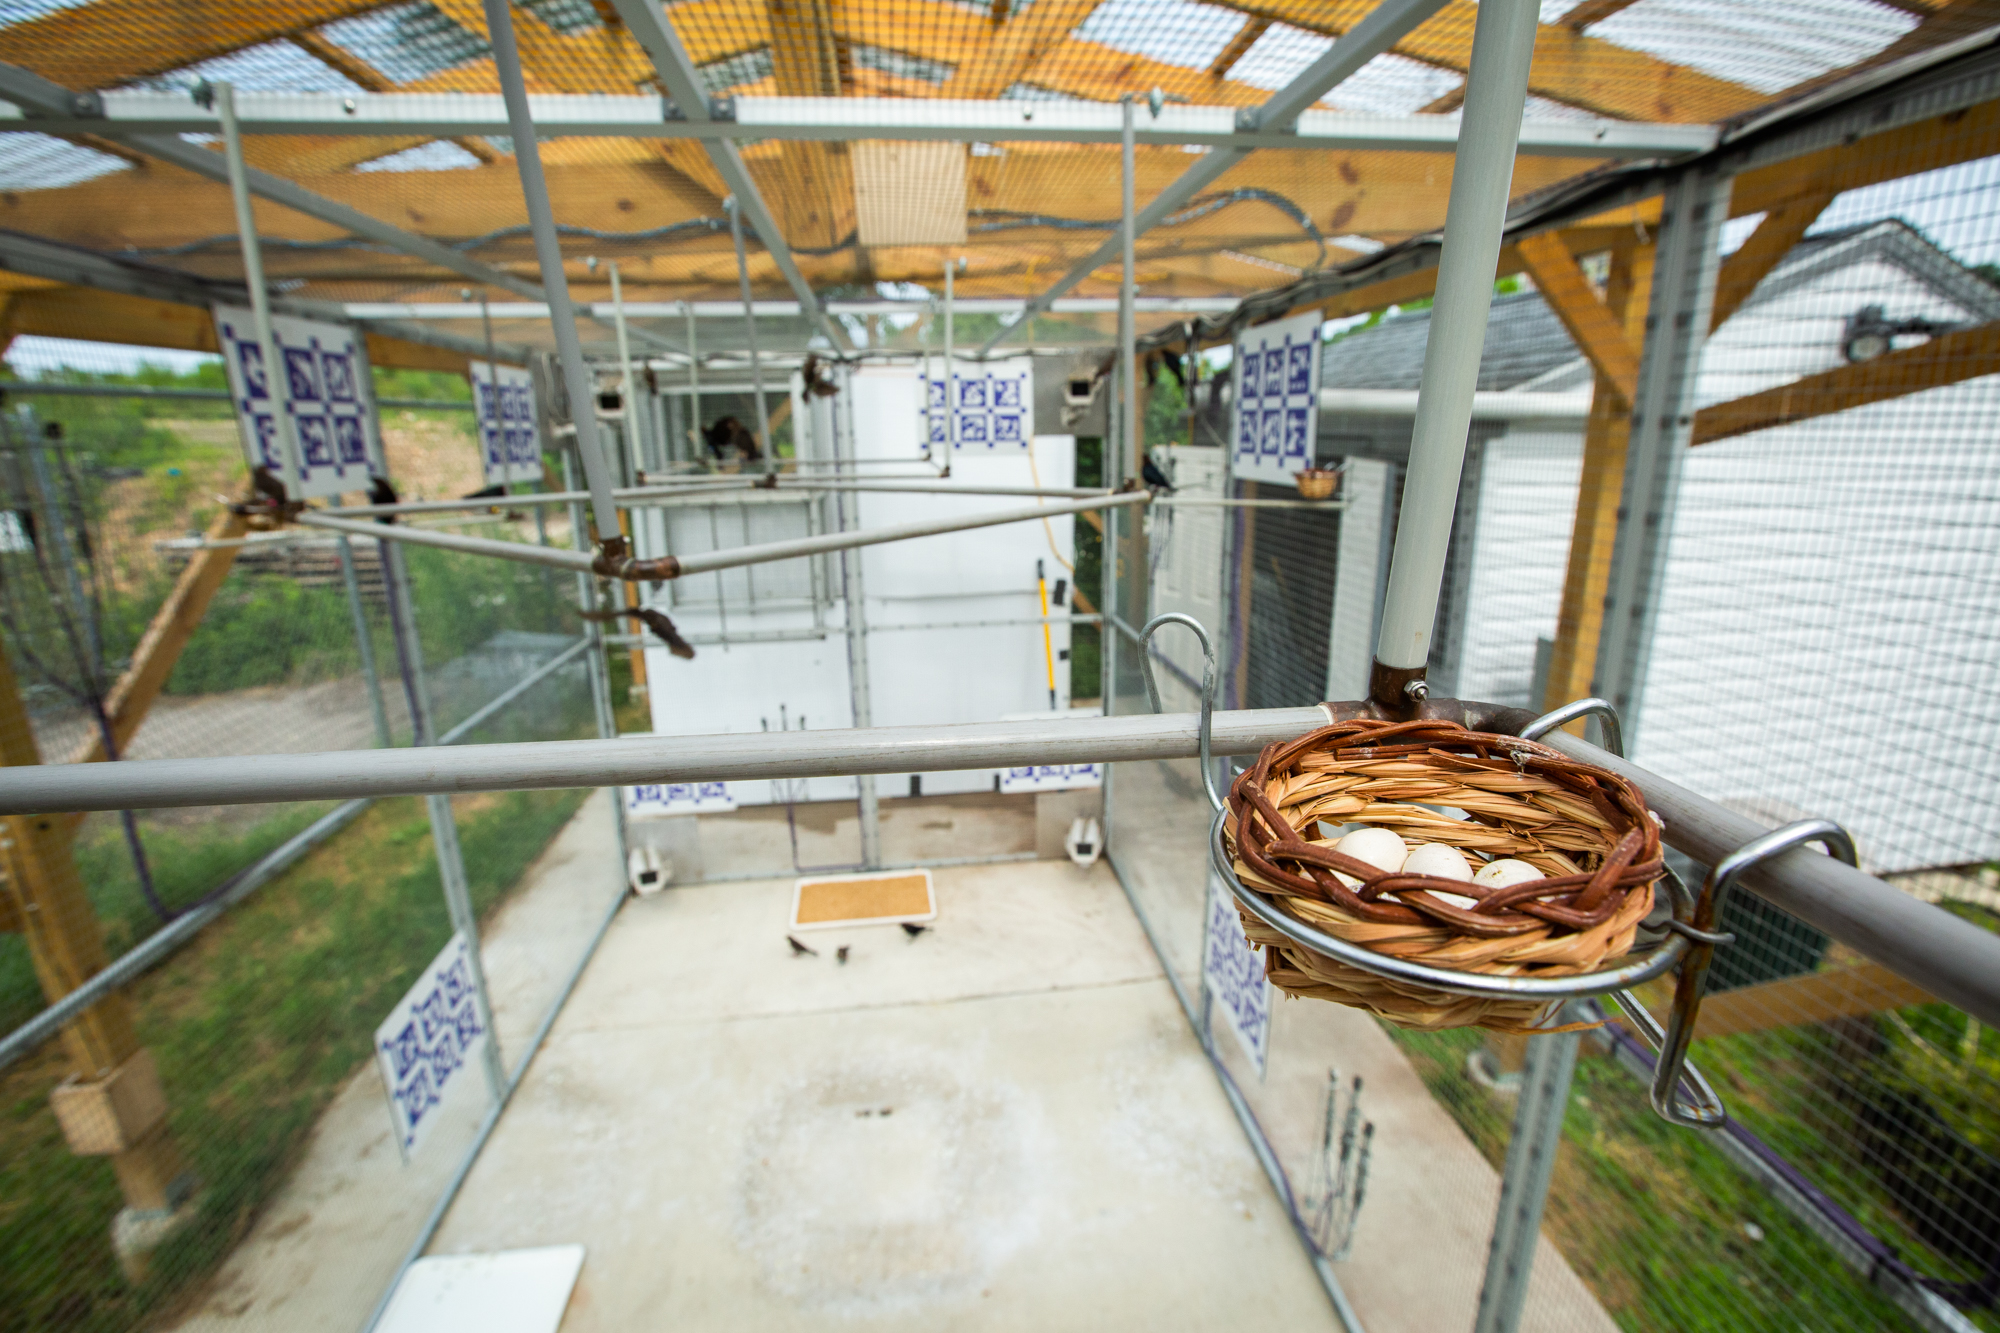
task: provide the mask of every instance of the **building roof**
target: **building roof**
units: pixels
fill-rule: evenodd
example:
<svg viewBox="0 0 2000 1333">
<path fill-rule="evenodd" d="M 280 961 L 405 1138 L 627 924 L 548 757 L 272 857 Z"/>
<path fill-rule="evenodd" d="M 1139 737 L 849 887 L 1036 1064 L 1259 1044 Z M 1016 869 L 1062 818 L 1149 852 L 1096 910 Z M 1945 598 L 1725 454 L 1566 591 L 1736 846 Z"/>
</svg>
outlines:
<svg viewBox="0 0 2000 1333">
<path fill-rule="evenodd" d="M 1802 240 L 1760 283 L 1738 312 L 1748 312 L 1834 270 L 1870 260 L 1882 260 L 1901 268 L 1943 298 L 1991 322 L 2000 320 L 2000 290 L 1947 254 L 1904 220 L 1892 218 L 1813 234 Z M 1476 387 L 1486 391 L 1583 388 L 1590 380 L 1588 364 L 1539 293 L 1527 290 L 1494 298 Z M 1373 327 L 1350 333 L 1325 347 L 1321 384 L 1327 388 L 1413 389 L 1419 387 L 1431 309 L 1395 313 Z"/>
</svg>

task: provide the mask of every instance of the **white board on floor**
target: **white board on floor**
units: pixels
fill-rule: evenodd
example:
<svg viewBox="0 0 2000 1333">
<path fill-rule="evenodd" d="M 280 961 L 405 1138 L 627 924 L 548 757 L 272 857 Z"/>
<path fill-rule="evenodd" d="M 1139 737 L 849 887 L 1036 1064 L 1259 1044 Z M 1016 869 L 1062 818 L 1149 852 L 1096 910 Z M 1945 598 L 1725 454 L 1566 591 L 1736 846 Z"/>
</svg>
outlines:
<svg viewBox="0 0 2000 1333">
<path fill-rule="evenodd" d="M 575 1244 L 483 1254 L 426 1257 L 412 1264 L 401 1279 L 377 1327 L 378 1333 L 557 1333 L 585 1255 L 584 1246 Z"/>
</svg>

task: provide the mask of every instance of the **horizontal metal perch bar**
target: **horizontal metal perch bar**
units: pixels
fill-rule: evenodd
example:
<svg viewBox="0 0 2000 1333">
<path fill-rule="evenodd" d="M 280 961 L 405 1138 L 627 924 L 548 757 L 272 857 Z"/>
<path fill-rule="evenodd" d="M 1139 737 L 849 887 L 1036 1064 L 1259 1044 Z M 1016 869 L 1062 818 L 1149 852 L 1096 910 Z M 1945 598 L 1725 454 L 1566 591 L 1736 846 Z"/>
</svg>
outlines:
<svg viewBox="0 0 2000 1333">
<path fill-rule="evenodd" d="M 0 813 L 23 814 L 257 803 L 432 793 L 1004 768 L 1040 764 L 1188 758 L 1198 753 L 1197 714 L 1186 713 L 914 727 L 509 744 L 0 768 Z M 1773 859 L 1745 878 L 1749 888 L 1806 922 L 1989 1024 L 2000 1025 L 2000 937 L 1825 856 L 1801 849 Z M 1749 819 L 1559 731 L 1544 743 L 1630 777 L 1662 817 L 1670 845 L 1711 864 L 1767 829 Z M 1214 753 L 1247 754 L 1324 724 L 1328 713 L 1318 708 L 1218 712 L 1214 718 Z"/>
<path fill-rule="evenodd" d="M 1799 848 L 1779 855 L 1746 873 L 1742 883 L 1770 902 L 1988 1024 L 2000 1022 L 2000 937 L 1814 849 Z M 1613 770 L 1633 781 L 1664 823 L 1667 844 L 1711 866 L 1754 839 L 1771 831 L 1768 827 L 1559 730 L 1541 740 L 1572 757 Z"/>
<path fill-rule="evenodd" d="M 906 524 L 646 560 L 623 560 L 613 567 L 591 553 L 522 542 L 511 542 L 333 516 L 311 510 L 297 516 L 298 524 L 357 537 L 383 539 L 637 581 L 655 581 L 940 534 L 1150 502 L 1149 492 L 1138 491 L 972 516 Z"/>
<path fill-rule="evenodd" d="M 1105 488 L 1048 488 L 952 485 L 921 480 L 823 480 L 782 475 L 774 488 L 760 485 L 754 475 L 707 479 L 690 478 L 695 484 L 673 484 L 614 489 L 614 499 L 620 502 L 651 503 L 671 499 L 703 504 L 712 496 L 768 496 L 773 494 L 829 491 L 900 492 L 1010 497 L 1079 499 L 1112 494 Z M 495 508 L 570 504 L 588 499 L 587 492 L 563 491 L 341 507 L 339 518 L 457 512 Z"/>
<path fill-rule="evenodd" d="M 1195 713 L 1094 718 L 1054 717 L 1012 722 L 681 737 L 637 736 L 617 739 L 329 752 L 0 768 L 0 814 L 138 809 L 392 795 L 935 771 L 1190 756 L 1196 753 Z M 1244 755 L 1326 723 L 1327 713 L 1316 707 L 1215 713 L 1214 752 Z"/>
</svg>

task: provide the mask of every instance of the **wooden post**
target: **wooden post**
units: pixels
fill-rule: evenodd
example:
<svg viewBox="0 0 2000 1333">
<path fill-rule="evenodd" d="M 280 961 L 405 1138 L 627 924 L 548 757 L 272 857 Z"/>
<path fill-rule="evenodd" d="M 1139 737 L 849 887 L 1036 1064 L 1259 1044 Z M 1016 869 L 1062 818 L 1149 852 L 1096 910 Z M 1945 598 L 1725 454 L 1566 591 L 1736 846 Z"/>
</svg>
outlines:
<svg viewBox="0 0 2000 1333">
<path fill-rule="evenodd" d="M 1549 709 L 1591 693 L 1622 492 L 1631 410 L 1627 396 L 1617 379 L 1600 367 L 1586 429 L 1576 514 L 1557 629 L 1541 708 Z M 1604 299 L 1605 308 L 1621 325 L 1629 348 L 1643 341 L 1655 249 L 1633 235 L 1614 246 Z"/>
<path fill-rule="evenodd" d="M 74 1076 L 57 1090 L 56 1108 L 70 1143 L 84 1153 L 111 1156 L 128 1207 L 135 1212 L 165 1213 L 176 1205 L 175 1186 L 186 1170 L 167 1128 L 156 1076 L 137 1039 L 128 997 L 113 991 L 83 1013 L 62 1034 Z M 13 816 L 0 823 L 0 863 L 44 993 L 53 1002 L 75 989 L 109 962 L 100 929 L 74 859 L 72 822 L 62 816 Z M 8 766 L 39 764 L 40 757 L 10 662 L 0 648 L 0 757 Z M 135 1099 L 112 1090 L 135 1082 L 146 1085 Z"/>
</svg>

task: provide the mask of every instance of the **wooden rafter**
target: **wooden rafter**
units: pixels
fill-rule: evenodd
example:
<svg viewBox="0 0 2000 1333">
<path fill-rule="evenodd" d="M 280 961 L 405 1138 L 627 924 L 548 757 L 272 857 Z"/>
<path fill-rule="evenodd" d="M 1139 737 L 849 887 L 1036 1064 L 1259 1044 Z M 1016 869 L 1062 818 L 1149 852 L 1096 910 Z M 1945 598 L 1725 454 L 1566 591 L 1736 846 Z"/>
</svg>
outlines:
<svg viewBox="0 0 2000 1333">
<path fill-rule="evenodd" d="M 1518 245 L 1519 254 L 1545 301 L 1598 373 L 1628 405 L 1635 400 L 1640 358 L 1622 325 L 1621 317 L 1593 289 L 1571 252 L 1557 233 L 1547 232 L 1524 238 Z"/>
<path fill-rule="evenodd" d="M 1580 33 L 1590 26 L 1602 21 L 1628 8 L 1636 0 L 1583 0 L 1556 20 L 1560 25 Z"/>
<path fill-rule="evenodd" d="M 1545 98 L 1616 118 L 1672 122 L 1714 122 L 1769 101 L 1767 94 L 1552 24 L 1539 25 L 1529 91 Z M 1435 15 L 1391 49 L 1396 53 L 1432 66 L 1466 72 L 1478 6 L 1469 0 L 1449 0 Z M 1228 9 L 1337 38 L 1373 10 L 1373 0 L 1217 0 Z"/>
<path fill-rule="evenodd" d="M 1206 70 L 1211 79 L 1222 79 L 1243 58 L 1270 27 L 1271 20 L 1254 17 L 1245 20 L 1241 26 Z"/>
<path fill-rule="evenodd" d="M 1591 693 L 1618 523 L 1637 370 L 1637 355 L 1630 355 L 1631 382 L 1620 384 L 1604 364 L 1597 365 L 1592 404 L 1586 424 L 1578 493 L 1557 624 L 1544 691 L 1543 708 L 1555 707 Z M 1600 341 L 1614 340 L 1629 354 L 1643 334 L 1655 256 L 1654 246 L 1640 246 L 1629 228 L 1619 234 L 1613 247 L 1602 301 L 1585 284 L 1582 291 L 1610 326 L 1597 334 Z M 1553 235 L 1525 239 L 1516 247 L 1548 297 L 1542 274 L 1567 268 L 1581 285 L 1584 276 L 1561 239 Z M 1562 249 L 1560 263 L 1548 252 Z M 1620 363 L 1615 369 L 1621 376 L 1629 368 Z"/>
<path fill-rule="evenodd" d="M 1459 86 L 1447 92 L 1419 109 L 1419 114 L 1448 114 L 1462 109 L 1465 97 L 1465 86 L 1462 81 Z"/>
<path fill-rule="evenodd" d="M 855 230 L 855 204 L 851 164 L 845 144 L 788 140 L 778 147 L 779 180 L 759 183 L 788 242 L 801 248 L 822 249 L 839 245 Z M 780 96 L 838 97 L 846 90 L 847 46 L 836 30 L 837 5 L 831 0 L 765 0 L 772 40 L 773 79 Z"/>
<path fill-rule="evenodd" d="M 305 32 L 293 35 L 290 40 L 299 49 L 330 67 L 350 81 L 370 92 L 387 92 L 397 90 L 395 83 L 372 66 L 318 32 Z M 483 163 L 492 164 L 500 157 L 484 139 L 466 136 L 449 140 Z"/>
<path fill-rule="evenodd" d="M 1847 365 L 1700 410 L 1695 416 L 1692 444 L 1699 445 L 1851 409 L 2000 372 L 2000 323 L 1946 333 L 1917 346 L 1893 351 L 1869 361 Z"/>
<path fill-rule="evenodd" d="M 600 28 L 571 34 L 557 33 L 533 13 L 517 10 L 513 17 L 523 70 L 532 80 L 548 90 L 573 93 L 620 92 L 651 85 L 656 75 L 648 57 L 623 29 Z M 651 150 L 675 170 L 719 201 L 728 191 L 703 148 L 691 141 L 656 141 Z M 481 0 L 434 0 L 436 7 L 454 21 L 483 38 L 488 36 Z"/>
<path fill-rule="evenodd" d="M 1799 198 L 1767 212 L 1751 236 L 1721 263 L 1713 303 L 1710 331 L 1720 327 L 1746 301 L 1763 277 L 1782 260 L 1837 195 L 1824 192 Z"/>
<path fill-rule="evenodd" d="M 997 98 L 1016 83 L 1045 55 L 1059 45 L 1096 10 L 1101 0 L 1041 0 L 993 28 L 976 52 L 969 53 L 940 90 L 941 97 L 979 99 Z"/>
<path fill-rule="evenodd" d="M 384 0 L 288 0 L 281 4 L 161 4 L 156 0 L 95 0 L 0 28 L 0 61 L 20 65 L 65 86 L 80 89 L 103 89 L 179 69 L 241 49 L 294 36 L 330 22 L 381 7 Z"/>
</svg>

